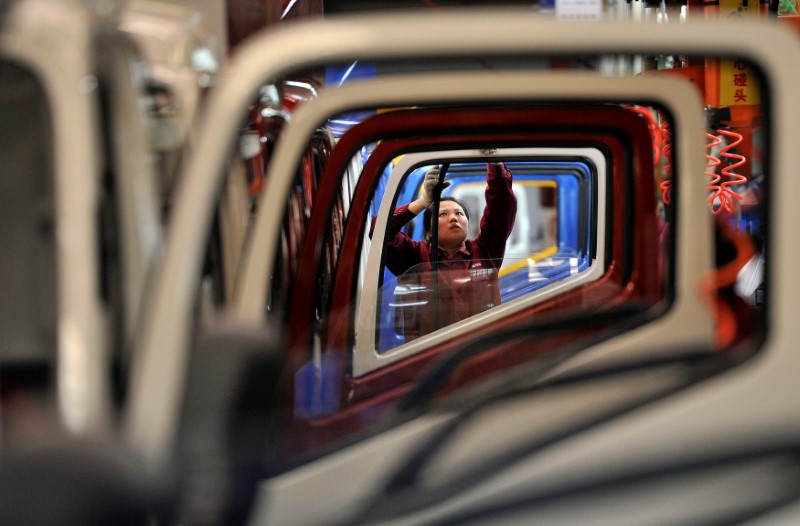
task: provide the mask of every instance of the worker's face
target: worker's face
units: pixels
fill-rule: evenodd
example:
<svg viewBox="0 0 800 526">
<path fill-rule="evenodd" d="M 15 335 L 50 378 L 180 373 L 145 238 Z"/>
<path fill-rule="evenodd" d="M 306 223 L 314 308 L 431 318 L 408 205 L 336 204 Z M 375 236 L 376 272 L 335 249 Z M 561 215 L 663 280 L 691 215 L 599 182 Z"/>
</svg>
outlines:
<svg viewBox="0 0 800 526">
<path fill-rule="evenodd" d="M 453 201 L 442 201 L 439 208 L 438 235 L 439 245 L 443 247 L 459 247 L 466 239 L 468 231 L 468 219 L 462 207 L 457 203 Z"/>
</svg>

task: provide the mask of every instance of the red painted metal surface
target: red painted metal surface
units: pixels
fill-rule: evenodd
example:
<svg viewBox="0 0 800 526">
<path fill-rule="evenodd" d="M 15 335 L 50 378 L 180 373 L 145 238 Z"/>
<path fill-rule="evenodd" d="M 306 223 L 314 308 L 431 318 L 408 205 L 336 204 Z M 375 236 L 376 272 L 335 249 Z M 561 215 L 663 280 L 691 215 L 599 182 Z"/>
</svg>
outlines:
<svg viewBox="0 0 800 526">
<path fill-rule="evenodd" d="M 279 2 L 274 0 L 226 0 L 227 26 L 229 47 L 231 51 L 247 38 L 256 32 L 288 20 L 295 20 L 305 18 L 320 17 L 323 13 L 323 0 L 283 0 Z"/>
<path fill-rule="evenodd" d="M 412 151 L 457 147 L 542 145 L 581 146 L 601 144 L 611 160 L 609 228 L 614 228 L 609 251 L 612 262 L 605 276 L 598 281 L 503 320 L 489 328 L 467 331 L 459 337 L 356 380 L 342 374 L 342 409 L 334 416 L 311 422 L 285 421 L 302 443 L 292 440 L 295 449 L 303 450 L 349 434 L 375 420 L 436 356 L 477 336 L 540 315 L 564 311 L 605 307 L 632 297 L 655 304 L 663 296 L 662 274 L 652 265 L 653 255 L 659 253 L 655 207 L 652 147 L 646 121 L 629 110 L 614 106 L 578 106 L 553 108 L 510 108 L 432 109 L 394 112 L 378 115 L 351 129 L 342 137 L 333 152 L 320 185 L 300 261 L 299 276 L 317 276 L 329 270 L 321 267 L 322 253 L 339 253 L 338 265 L 328 265 L 335 275 L 326 278 L 330 303 L 320 303 L 317 279 L 299 279 L 291 305 L 288 326 L 287 386 L 294 371 L 310 359 L 310 335 L 322 329 L 324 352 L 341 353 L 349 362 L 351 352 L 356 274 L 369 201 L 383 166 L 394 156 Z M 339 191 L 344 167 L 360 146 L 379 139 L 383 139 L 365 167 L 357 187 L 341 247 L 330 241 L 331 206 Z M 541 343 L 523 353 L 500 350 L 487 353 L 459 371 L 460 382 L 487 371 L 505 368 L 581 336 L 575 334 L 541 339 Z M 322 319 L 315 319 L 321 307 Z"/>
</svg>

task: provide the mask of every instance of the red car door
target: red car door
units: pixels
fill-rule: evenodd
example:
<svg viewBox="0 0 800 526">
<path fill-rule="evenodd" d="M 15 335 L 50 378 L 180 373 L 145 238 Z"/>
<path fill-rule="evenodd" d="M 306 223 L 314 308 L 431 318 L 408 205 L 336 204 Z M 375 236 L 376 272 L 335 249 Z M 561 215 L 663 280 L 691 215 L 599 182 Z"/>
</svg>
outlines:
<svg viewBox="0 0 800 526">
<path fill-rule="evenodd" d="M 349 130 L 336 145 L 319 187 L 297 274 L 318 279 L 299 279 L 288 315 L 288 362 L 286 408 L 294 414 L 285 420 L 287 441 L 291 450 L 302 451 L 354 433 L 379 418 L 436 357 L 482 334 L 539 316 L 572 309 L 610 306 L 633 298 L 652 305 L 661 299 L 662 274 L 651 256 L 658 251 L 656 201 L 641 197 L 656 195 L 651 140 L 645 119 L 621 106 L 575 107 L 573 110 L 536 108 L 435 109 L 392 112 L 379 115 Z M 364 168 L 353 197 L 353 203 L 369 203 L 378 177 L 387 160 L 414 149 L 475 146 L 484 144 L 600 144 L 608 153 L 610 169 L 610 218 L 609 258 L 604 276 L 592 284 L 498 321 L 490 328 L 467 330 L 457 337 L 374 372 L 357 378 L 349 372 L 353 345 L 354 303 L 356 298 L 360 250 L 367 222 L 368 206 L 352 206 L 341 241 L 331 228 L 331 205 L 337 198 L 345 165 L 359 147 L 380 137 L 381 141 Z M 321 382 L 340 397 L 337 409 L 329 414 L 298 419 L 296 397 L 308 387 L 296 372 L 309 365 L 315 341 L 330 368 L 325 370 Z M 459 382 L 468 382 L 492 370 L 502 369 L 545 353 L 552 347 L 583 338 L 587 335 L 575 332 L 542 339 L 537 346 L 523 350 L 489 349 L 460 372 Z M 632 218 L 639 228 L 632 229 Z"/>
</svg>

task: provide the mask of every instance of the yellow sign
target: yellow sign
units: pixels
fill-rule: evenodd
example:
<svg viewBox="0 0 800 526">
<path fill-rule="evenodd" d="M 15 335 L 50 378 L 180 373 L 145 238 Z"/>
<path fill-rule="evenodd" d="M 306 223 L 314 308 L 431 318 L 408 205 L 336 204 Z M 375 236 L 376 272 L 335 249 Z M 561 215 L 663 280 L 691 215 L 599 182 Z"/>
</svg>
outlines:
<svg viewBox="0 0 800 526">
<path fill-rule="evenodd" d="M 760 103 L 758 79 L 744 61 L 724 60 L 720 64 L 719 82 L 720 90 L 720 104 L 724 106 L 749 105 L 755 105 Z"/>
<path fill-rule="evenodd" d="M 760 15 L 759 11 L 760 7 L 759 0 L 719 0 L 718 5 L 718 19 L 731 21 L 745 18 L 752 19 L 757 19 Z"/>
<path fill-rule="evenodd" d="M 715 82 L 709 80 L 708 73 L 715 77 L 718 70 L 719 101 L 714 100 L 712 95 L 710 103 L 725 106 L 742 106 L 759 104 L 759 88 L 756 77 L 743 61 L 731 60 L 718 60 L 710 71 L 707 71 L 706 86 L 712 90 Z M 705 18 L 710 19 L 732 21 L 747 19 L 756 19 L 760 17 L 761 0 L 704 0 L 704 6 Z M 730 31 L 735 31 L 739 28 L 733 23 Z"/>
</svg>

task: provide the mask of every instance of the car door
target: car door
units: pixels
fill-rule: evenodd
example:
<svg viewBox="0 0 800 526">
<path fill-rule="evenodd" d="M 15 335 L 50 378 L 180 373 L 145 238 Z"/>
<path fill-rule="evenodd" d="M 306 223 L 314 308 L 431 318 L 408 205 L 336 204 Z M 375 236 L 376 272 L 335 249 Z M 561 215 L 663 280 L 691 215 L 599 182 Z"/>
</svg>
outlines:
<svg viewBox="0 0 800 526">
<path fill-rule="evenodd" d="M 143 87 L 142 59 L 129 39 L 118 30 L 112 12 L 96 17 L 87 6 L 66 2 L 30 2 L 11 5 L 5 14 L 0 52 L 9 76 L 3 119 L 8 121 L 3 172 L 8 186 L 6 211 L 14 216 L 3 222 L 9 227 L 4 236 L 17 236 L 24 258 L 7 253 L 10 281 L 6 312 L 15 314 L 4 322 L 10 333 L 2 339 L 29 342 L 15 351 L 16 343 L 2 353 L 3 368 L 19 379 L 39 378 L 36 388 L 52 395 L 59 425 L 78 436 L 109 430 L 114 413 L 115 368 L 125 368 L 126 353 L 136 326 L 151 266 L 161 253 L 160 203 L 143 108 L 148 99 Z M 31 98 L 15 106 L 13 93 L 29 85 Z M 30 151 L 31 145 L 40 150 L 36 161 L 16 152 Z M 40 24 L 43 12 L 53 17 L 53 27 Z M 14 130 L 27 130 L 42 134 L 36 139 L 27 131 L 14 140 Z M 40 250 L 40 261 L 26 259 Z M 27 368 L 37 372 L 31 375 L 23 374 Z M 35 109 L 29 102 L 38 97 Z M 30 123 L 23 113 L 30 110 Z"/>
<path fill-rule="evenodd" d="M 363 256 L 358 249 L 365 242 L 366 208 L 350 211 L 342 248 L 334 247 L 333 251 L 340 254 L 335 273 L 330 278 L 332 292 L 319 292 L 319 282 L 300 283 L 289 317 L 290 348 L 298 357 L 289 360 L 300 365 L 304 372 L 293 373 L 299 385 L 294 388 L 296 419 L 298 415 L 315 415 L 318 420 L 298 434 L 311 443 L 317 434 L 329 440 L 335 433 L 330 429 L 344 430 L 350 422 L 352 433 L 367 422 L 361 410 L 379 419 L 379 411 L 372 406 L 371 399 L 385 408 L 390 402 L 385 393 L 393 391 L 395 398 L 408 386 L 408 382 L 439 354 L 468 340 L 481 330 L 480 322 L 473 320 L 467 325 L 442 329 L 461 332 L 458 338 L 433 334 L 424 341 L 416 341 L 389 353 L 379 353 L 375 346 L 376 311 L 372 305 L 380 305 L 376 295 L 378 284 L 376 268 L 380 264 L 382 240 L 371 246 L 364 278 L 359 275 L 360 267 L 358 262 Z M 594 269 L 572 279 L 573 284 L 559 282 L 555 289 L 545 290 L 515 305 L 501 307 L 493 310 L 506 311 L 484 316 L 483 323 L 498 328 L 514 319 L 524 319 L 531 311 L 545 316 L 549 309 L 565 309 L 564 302 L 588 307 L 592 301 L 610 303 L 634 296 L 653 303 L 659 298 L 658 283 L 662 278 L 657 267 L 621 256 L 606 255 L 606 246 L 616 246 L 617 254 L 621 254 L 627 236 L 623 227 L 611 227 L 610 224 L 623 225 L 622 219 L 606 218 L 612 209 L 620 218 L 629 212 L 624 199 L 607 201 L 605 187 L 600 197 L 594 194 L 593 199 L 603 201 L 598 220 L 600 225 L 595 232 L 616 232 L 616 236 L 608 235 L 599 240 L 592 238 L 592 242 L 601 246 L 594 255 L 598 262 Z M 629 135 L 639 138 L 639 150 L 650 153 L 644 121 L 624 109 L 613 110 L 605 108 L 594 113 L 588 108 L 560 113 L 560 120 L 548 120 L 546 112 L 532 111 L 522 118 L 520 110 L 506 112 L 493 108 L 483 113 L 483 119 L 475 117 L 475 126 L 485 131 L 491 128 L 485 114 L 490 114 L 505 126 L 524 125 L 526 119 L 548 129 L 561 128 L 566 134 L 570 124 L 578 121 L 590 128 L 601 128 L 608 122 L 627 122 L 636 132 Z M 313 402 L 300 397 L 310 389 L 303 375 L 310 373 L 310 336 L 322 333 L 321 363 L 343 363 L 345 368 L 353 371 L 353 380 L 338 386 L 328 386 L 325 382 L 339 382 L 349 376 L 341 373 L 328 377 L 324 365 L 321 373 L 323 386 L 315 388 L 322 392 L 348 393 L 348 403 L 331 400 L 317 401 L 318 409 L 304 407 Z M 362 202 L 371 198 L 358 191 L 375 186 L 376 168 L 408 149 L 437 140 L 426 139 L 383 141 L 372 155 L 378 157 L 366 163 L 353 201 Z M 409 126 L 409 122 L 418 119 L 427 123 L 427 133 L 435 133 L 436 126 L 429 123 L 447 123 L 456 118 L 444 112 L 414 110 L 413 115 L 388 113 L 380 117 L 387 133 L 416 135 L 421 132 Z M 626 180 L 634 181 L 633 173 L 625 173 L 626 162 L 622 154 L 611 166 L 617 166 L 613 177 L 606 178 L 604 170 L 598 185 L 610 185 L 621 196 L 628 192 L 644 195 L 655 193 L 653 176 L 625 185 Z M 315 268 L 316 258 L 310 250 L 319 250 L 320 243 L 324 248 L 330 238 L 324 229 L 326 212 L 322 206 L 315 221 L 313 216 L 309 227 L 307 251 L 301 260 L 301 275 L 315 275 L 326 263 L 321 260 Z M 656 239 L 655 204 L 637 200 L 641 209 L 636 216 L 641 227 L 640 243 L 650 243 Z M 345 150 L 341 157 L 333 156 L 320 189 L 320 201 L 340 187 L 337 161 L 348 158 L 351 152 Z M 642 164 L 636 173 L 653 174 L 650 155 L 639 155 L 635 157 Z M 559 133 L 545 134 L 536 137 L 545 144 L 559 141 Z M 465 123 L 469 110 L 463 110 L 458 116 L 464 134 L 472 132 Z M 658 250 L 653 245 L 634 249 L 633 253 L 655 254 Z M 348 314 L 360 312 L 361 324 L 357 326 L 353 318 L 348 319 Z M 385 219 L 393 201 L 389 192 L 387 204 L 383 205 Z M 330 410 L 336 406 L 346 420 L 341 422 Z M 348 144 L 354 139 L 345 134 L 338 147 Z M 342 339 L 348 334 L 362 336 L 360 347 L 356 339 Z M 531 140 L 523 134 L 517 134 L 513 139 L 520 141 Z M 480 367 L 491 371 L 494 366 L 484 361 Z M 364 122 L 364 128 L 378 127 L 378 123 Z M 595 163 L 605 165 L 605 158 L 596 156 Z M 650 235 L 645 234 L 647 221 L 651 222 Z M 362 132 L 355 126 L 349 133 L 357 135 Z M 325 297 L 331 297 L 331 307 L 326 307 Z M 360 309 L 355 308 L 356 297 L 361 301 Z M 633 264 L 635 272 L 623 270 Z M 592 217 L 598 217 L 597 211 L 590 210 Z M 576 115 L 572 121 L 563 115 Z M 351 285 L 362 281 L 364 285 L 357 287 Z M 575 333 L 572 337 L 579 339 L 582 335 Z M 573 133 L 569 138 L 573 141 L 577 134 Z M 643 189 L 636 189 L 636 185 L 644 185 Z M 392 131 L 392 123 L 399 128 Z"/>
</svg>

